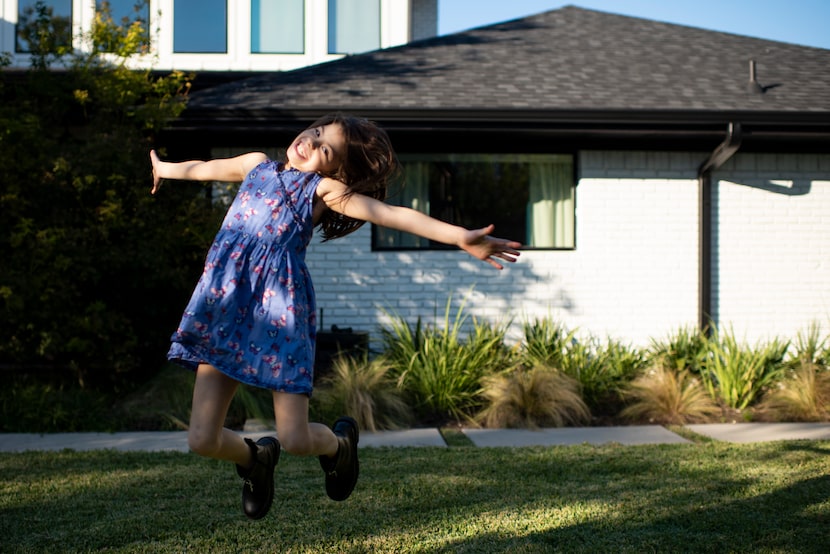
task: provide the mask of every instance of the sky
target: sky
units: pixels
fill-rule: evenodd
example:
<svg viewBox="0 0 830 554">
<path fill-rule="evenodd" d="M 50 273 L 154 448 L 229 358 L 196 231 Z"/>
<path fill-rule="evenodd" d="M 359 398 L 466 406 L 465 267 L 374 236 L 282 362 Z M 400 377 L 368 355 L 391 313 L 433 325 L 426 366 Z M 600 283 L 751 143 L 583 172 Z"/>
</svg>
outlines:
<svg viewBox="0 0 830 554">
<path fill-rule="evenodd" d="M 595 10 L 659 21 L 808 46 L 830 49 L 830 0 L 573 0 L 566 2 L 551 0 L 438 0 L 438 32 L 443 35 L 524 17 L 570 5 Z"/>
</svg>

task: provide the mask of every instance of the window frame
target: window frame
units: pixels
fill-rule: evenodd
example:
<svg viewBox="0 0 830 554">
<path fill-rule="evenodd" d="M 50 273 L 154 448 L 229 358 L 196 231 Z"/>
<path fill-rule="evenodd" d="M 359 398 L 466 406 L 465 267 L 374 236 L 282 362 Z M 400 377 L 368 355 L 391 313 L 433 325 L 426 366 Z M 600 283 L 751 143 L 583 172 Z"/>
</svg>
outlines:
<svg viewBox="0 0 830 554">
<path fill-rule="evenodd" d="M 474 158 L 478 156 L 495 158 L 496 162 L 510 162 L 511 158 L 515 160 L 529 160 L 549 158 L 554 159 L 564 157 L 569 158 L 570 174 L 569 178 L 570 200 L 570 244 L 566 246 L 523 246 L 523 250 L 556 251 L 572 251 L 577 249 L 578 240 L 577 233 L 577 200 L 578 172 L 577 164 L 578 156 L 573 152 L 566 152 L 545 153 L 533 152 L 519 153 L 497 152 L 455 153 L 402 153 L 398 155 L 404 168 L 407 161 L 435 161 L 441 157 L 453 157 L 457 159 Z M 454 247 L 426 240 L 426 245 L 416 246 L 407 246 L 401 245 L 389 246 L 381 244 L 381 236 L 384 231 L 375 225 L 371 225 L 371 250 L 379 252 L 421 252 L 449 250 Z M 398 183 L 390 185 L 388 203 L 397 206 L 396 198 L 399 187 Z M 525 241 L 530 238 L 527 231 L 523 237 L 505 237 Z M 495 220 L 496 227 L 497 231 L 500 225 Z M 427 204 L 431 203 L 428 198 Z"/>
</svg>

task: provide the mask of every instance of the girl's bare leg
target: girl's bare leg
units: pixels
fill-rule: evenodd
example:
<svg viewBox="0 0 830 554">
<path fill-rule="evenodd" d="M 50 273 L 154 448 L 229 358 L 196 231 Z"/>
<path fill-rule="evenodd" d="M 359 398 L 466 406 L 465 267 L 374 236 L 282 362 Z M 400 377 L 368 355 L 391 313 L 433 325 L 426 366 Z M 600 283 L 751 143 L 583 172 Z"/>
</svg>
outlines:
<svg viewBox="0 0 830 554">
<path fill-rule="evenodd" d="M 238 382 L 225 375 L 211 365 L 201 364 L 197 369 L 193 395 L 192 407 L 188 437 L 188 443 L 191 450 L 199 455 L 233 462 L 242 467 L 249 467 L 252 462 L 252 454 L 250 448 L 239 435 L 223 426 L 232 399 L 238 387 Z"/>
<path fill-rule="evenodd" d="M 336 436 L 328 426 L 316 423 L 310 423 L 308 419 L 308 407 L 309 399 L 307 395 L 281 392 L 273 392 L 273 398 L 278 438 L 283 448 L 291 454 L 304 456 L 317 455 L 334 456 L 338 449 L 338 442 Z"/>
</svg>

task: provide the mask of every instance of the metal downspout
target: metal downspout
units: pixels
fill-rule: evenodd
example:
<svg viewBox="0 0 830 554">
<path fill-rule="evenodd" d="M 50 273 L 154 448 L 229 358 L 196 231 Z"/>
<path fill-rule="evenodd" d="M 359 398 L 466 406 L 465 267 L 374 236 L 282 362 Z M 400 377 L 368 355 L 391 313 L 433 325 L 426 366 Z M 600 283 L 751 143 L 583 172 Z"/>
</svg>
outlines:
<svg viewBox="0 0 830 554">
<path fill-rule="evenodd" d="M 720 167 L 736 153 L 741 146 L 742 136 L 741 123 L 729 122 L 726 136 L 724 140 L 701 165 L 698 170 L 699 248 L 699 286 L 698 309 L 698 325 L 701 330 L 708 333 L 712 331 L 711 327 L 712 299 L 712 275 L 713 271 L 712 250 L 713 223 L 712 202 L 712 181 L 711 174 Z"/>
</svg>

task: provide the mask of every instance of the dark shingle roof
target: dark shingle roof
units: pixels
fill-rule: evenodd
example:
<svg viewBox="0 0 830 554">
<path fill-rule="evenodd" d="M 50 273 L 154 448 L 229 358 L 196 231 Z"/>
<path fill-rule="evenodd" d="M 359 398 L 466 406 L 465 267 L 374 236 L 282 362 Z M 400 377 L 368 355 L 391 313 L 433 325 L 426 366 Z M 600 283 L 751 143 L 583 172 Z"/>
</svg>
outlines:
<svg viewBox="0 0 830 554">
<path fill-rule="evenodd" d="M 268 73 L 194 94 L 188 110 L 238 115 L 272 112 L 328 111 L 334 109 L 366 113 L 414 111 L 508 113 L 522 111 L 682 112 L 686 113 L 729 112 L 828 116 L 830 108 L 830 51 L 571 7 L 566 7 L 530 17 L 360 55 L 295 71 Z M 763 93 L 749 89 L 750 60 L 755 60 L 758 82 L 767 89 Z"/>
</svg>

